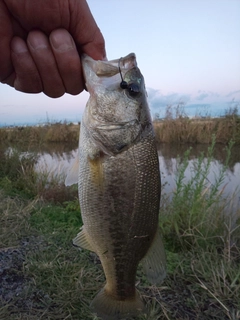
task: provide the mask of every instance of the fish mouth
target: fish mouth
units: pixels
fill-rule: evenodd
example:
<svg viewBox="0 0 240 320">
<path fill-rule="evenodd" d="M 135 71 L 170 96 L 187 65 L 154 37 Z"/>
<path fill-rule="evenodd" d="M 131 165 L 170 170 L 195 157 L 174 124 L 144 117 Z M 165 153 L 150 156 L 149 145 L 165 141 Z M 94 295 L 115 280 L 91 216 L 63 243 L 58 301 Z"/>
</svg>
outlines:
<svg viewBox="0 0 240 320">
<path fill-rule="evenodd" d="M 98 125 L 96 128 L 100 130 L 113 130 L 126 129 L 124 128 L 128 127 L 135 125 L 138 125 L 139 123 L 139 121 L 135 119 L 126 122 L 110 123 Z"/>
</svg>

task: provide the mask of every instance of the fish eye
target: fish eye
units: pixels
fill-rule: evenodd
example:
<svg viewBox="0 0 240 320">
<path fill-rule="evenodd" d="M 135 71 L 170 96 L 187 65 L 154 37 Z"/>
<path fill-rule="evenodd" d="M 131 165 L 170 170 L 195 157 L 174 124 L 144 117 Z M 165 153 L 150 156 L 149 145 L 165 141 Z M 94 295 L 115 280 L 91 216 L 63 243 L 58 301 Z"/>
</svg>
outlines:
<svg viewBox="0 0 240 320">
<path fill-rule="evenodd" d="M 140 91 L 140 86 L 138 84 L 134 83 L 130 83 L 129 85 L 128 83 L 128 88 L 127 88 L 130 95 L 130 96 L 135 97 L 139 95 Z"/>
</svg>

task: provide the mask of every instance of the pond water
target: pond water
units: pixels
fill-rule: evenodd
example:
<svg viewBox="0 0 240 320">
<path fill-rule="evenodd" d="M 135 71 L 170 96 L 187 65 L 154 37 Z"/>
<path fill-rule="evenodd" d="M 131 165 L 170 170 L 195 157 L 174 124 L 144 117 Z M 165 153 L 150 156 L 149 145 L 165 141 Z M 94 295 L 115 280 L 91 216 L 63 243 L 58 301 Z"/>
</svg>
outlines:
<svg viewBox="0 0 240 320">
<path fill-rule="evenodd" d="M 184 154 L 190 147 L 191 150 L 187 167 L 185 171 L 185 177 L 184 181 L 187 182 L 194 173 L 196 158 L 200 156 L 202 152 L 206 156 L 209 145 L 192 145 L 186 144 L 182 145 L 164 144 L 160 144 L 158 147 L 158 151 L 161 175 L 162 187 L 162 196 L 171 198 L 173 193 L 176 188 L 176 179 L 179 168 L 183 161 Z M 21 147 L 21 152 L 37 152 L 38 156 L 38 161 L 36 165 L 36 171 L 41 172 L 49 172 L 53 175 L 56 175 L 64 179 L 68 171 L 77 155 L 77 145 L 65 144 L 64 143 L 56 144 L 50 143 L 37 148 L 34 146 L 25 148 Z M 225 172 L 224 178 L 219 188 L 223 196 L 231 198 L 234 193 L 234 206 L 236 209 L 240 208 L 240 146 L 233 146 L 230 160 Z M 226 146 L 220 144 L 215 146 L 213 159 L 210 163 L 210 168 L 209 173 L 206 178 L 206 182 L 208 187 L 215 183 L 226 162 Z"/>
<path fill-rule="evenodd" d="M 196 166 L 197 158 L 204 154 L 202 165 L 202 168 L 208 162 L 206 157 L 209 146 L 207 145 L 184 145 L 176 146 L 169 144 L 159 146 L 158 151 L 163 189 L 162 195 L 166 195 L 171 197 L 176 187 L 176 181 L 180 165 L 183 165 L 184 154 L 190 147 L 191 149 L 184 176 L 184 182 L 186 183 L 193 177 L 196 170 Z M 234 211 L 240 207 L 240 146 L 236 146 L 232 149 L 230 161 L 226 167 L 227 154 L 226 147 L 222 145 L 216 145 L 214 149 L 214 155 L 209 165 L 209 171 L 206 177 L 206 188 L 209 188 L 217 183 L 222 172 L 224 171 L 223 179 L 219 184 L 218 190 L 224 198 L 232 199 L 232 206 L 234 207 Z"/>
<path fill-rule="evenodd" d="M 158 147 L 158 151 L 162 184 L 163 186 L 162 195 L 171 197 L 176 187 L 176 178 L 179 166 L 182 164 L 184 154 L 190 147 L 191 150 L 187 167 L 185 171 L 185 181 L 188 181 L 194 172 L 196 158 L 200 156 L 202 152 L 206 156 L 209 145 L 183 145 L 161 144 Z M 39 159 L 35 169 L 38 171 L 49 171 L 58 175 L 66 176 L 67 172 L 77 155 L 77 145 L 61 144 L 50 144 L 39 150 Z M 240 146 L 233 146 L 231 154 L 231 158 L 225 172 L 224 178 L 219 188 L 223 195 L 230 197 L 235 193 L 234 204 L 238 209 L 240 205 Z M 214 156 L 210 164 L 210 168 L 209 173 L 206 178 L 207 184 L 210 187 L 216 181 L 224 167 L 227 155 L 225 145 L 216 145 L 214 151 Z"/>
</svg>

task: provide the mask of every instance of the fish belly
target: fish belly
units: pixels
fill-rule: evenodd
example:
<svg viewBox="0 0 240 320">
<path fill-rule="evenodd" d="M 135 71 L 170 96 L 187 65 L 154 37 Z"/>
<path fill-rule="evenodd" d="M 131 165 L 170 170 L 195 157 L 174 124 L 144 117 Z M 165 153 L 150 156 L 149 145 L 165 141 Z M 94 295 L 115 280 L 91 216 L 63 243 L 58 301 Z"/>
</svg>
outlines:
<svg viewBox="0 0 240 320">
<path fill-rule="evenodd" d="M 82 149 L 80 154 L 79 191 L 80 204 L 85 231 L 91 244 L 91 246 L 98 255 L 103 266 L 107 281 L 106 290 L 118 299 L 125 299 L 135 294 L 135 280 L 136 270 L 139 262 L 145 255 L 151 245 L 158 226 L 159 201 L 160 197 L 160 181 L 158 157 L 153 136 L 149 135 L 126 150 L 113 156 L 101 154 L 93 160 L 88 155 L 88 147 Z M 83 137 L 84 133 L 81 131 L 81 136 Z"/>
</svg>

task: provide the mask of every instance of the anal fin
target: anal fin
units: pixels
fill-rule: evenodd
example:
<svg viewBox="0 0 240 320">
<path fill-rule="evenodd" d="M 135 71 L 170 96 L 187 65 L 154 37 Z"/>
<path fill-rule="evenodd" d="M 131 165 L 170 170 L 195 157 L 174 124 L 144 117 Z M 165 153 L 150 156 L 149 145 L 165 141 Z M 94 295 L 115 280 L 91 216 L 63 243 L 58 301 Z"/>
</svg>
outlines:
<svg viewBox="0 0 240 320">
<path fill-rule="evenodd" d="M 73 245 L 90 251 L 95 252 L 91 243 L 90 242 L 89 237 L 84 226 L 81 229 L 81 230 L 73 240 Z"/>
<path fill-rule="evenodd" d="M 164 248 L 162 240 L 159 231 L 157 230 L 156 234 L 151 246 L 148 251 L 145 257 L 143 258 L 142 263 L 144 271 L 145 272 L 148 279 L 151 284 L 160 285 L 165 277 L 166 277 L 166 257 Z"/>
</svg>

